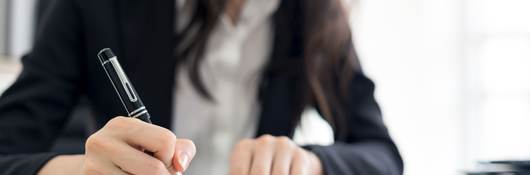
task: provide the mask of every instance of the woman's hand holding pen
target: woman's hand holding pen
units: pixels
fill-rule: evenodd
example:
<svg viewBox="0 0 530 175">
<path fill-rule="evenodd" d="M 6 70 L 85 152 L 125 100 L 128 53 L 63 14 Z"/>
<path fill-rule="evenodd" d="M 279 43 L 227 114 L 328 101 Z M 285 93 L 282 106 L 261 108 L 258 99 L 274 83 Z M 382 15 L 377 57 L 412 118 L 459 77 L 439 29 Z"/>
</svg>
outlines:
<svg viewBox="0 0 530 175">
<path fill-rule="evenodd" d="M 323 171 L 320 159 L 314 154 L 298 146 L 287 137 L 274 137 L 269 135 L 265 135 L 257 139 L 249 139 L 239 142 L 235 147 L 230 159 L 230 175 L 246 175 L 250 174 L 271 175 L 322 175 Z"/>
<path fill-rule="evenodd" d="M 184 172 L 187 167 L 194 156 L 196 151 L 195 146 L 191 140 L 178 139 L 171 131 L 155 125 L 149 124 L 133 118 L 121 117 L 116 117 L 110 121 L 100 130 L 89 137 L 86 143 L 86 151 L 84 163 L 81 168 L 82 174 L 135 174 L 140 175 L 144 174 L 155 175 L 167 175 L 174 174 L 178 172 Z M 144 150 L 153 153 L 152 157 L 142 151 Z"/>
<path fill-rule="evenodd" d="M 186 170 L 195 155 L 196 151 L 195 145 L 192 141 L 184 139 L 177 139 L 175 135 L 170 131 L 164 128 L 144 122 L 134 118 L 126 117 L 116 117 L 108 122 L 103 128 L 89 137 L 85 145 L 86 149 L 85 155 L 77 155 L 69 156 L 65 155 L 56 157 L 51 160 L 40 170 L 39 175 L 53 175 L 72 174 L 95 175 L 95 174 L 104 175 L 110 174 L 115 175 L 125 175 L 129 174 L 142 175 L 173 175 Z M 148 156 L 144 151 L 153 153 Z"/>
</svg>

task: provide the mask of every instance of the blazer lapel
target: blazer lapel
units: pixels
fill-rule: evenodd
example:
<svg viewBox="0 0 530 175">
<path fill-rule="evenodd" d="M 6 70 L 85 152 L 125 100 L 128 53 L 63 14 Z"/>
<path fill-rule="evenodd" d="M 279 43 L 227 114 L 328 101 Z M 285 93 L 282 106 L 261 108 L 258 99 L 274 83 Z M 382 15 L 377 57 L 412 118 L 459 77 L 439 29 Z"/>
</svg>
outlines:
<svg viewBox="0 0 530 175">
<path fill-rule="evenodd" d="M 173 53 L 174 45 L 175 4 L 175 0 L 157 0 L 153 1 L 139 0 L 118 0 L 118 14 L 121 24 L 121 35 L 119 40 L 122 41 L 120 51 L 120 56 L 123 66 L 151 114 L 153 123 L 167 128 L 171 128 L 172 107 L 173 87 L 175 72 L 175 57 Z"/>
<path fill-rule="evenodd" d="M 297 86 L 302 79 L 303 67 L 302 57 L 303 53 L 302 42 L 302 22 L 299 17 L 301 14 L 299 1 L 295 1 L 283 0 L 280 7 L 273 17 L 275 34 L 274 39 L 273 53 L 265 72 L 260 90 L 260 96 L 262 107 L 262 111 L 258 127 L 257 136 L 268 134 L 279 136 L 292 136 L 297 122 L 295 115 L 301 110 L 300 99 L 302 92 L 298 91 Z"/>
</svg>

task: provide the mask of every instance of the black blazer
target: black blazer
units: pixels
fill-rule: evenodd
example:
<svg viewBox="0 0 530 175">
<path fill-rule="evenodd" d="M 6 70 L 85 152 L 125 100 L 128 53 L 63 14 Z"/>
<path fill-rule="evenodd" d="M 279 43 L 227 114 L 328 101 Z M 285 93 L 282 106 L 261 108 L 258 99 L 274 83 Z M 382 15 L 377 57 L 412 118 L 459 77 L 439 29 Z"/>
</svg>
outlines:
<svg viewBox="0 0 530 175">
<path fill-rule="evenodd" d="M 81 96 L 87 96 L 96 116 L 97 127 L 103 126 L 112 117 L 126 114 L 121 105 L 96 56 L 100 49 L 110 47 L 119 55 L 122 64 L 150 111 L 153 123 L 170 129 L 173 103 L 172 98 L 175 76 L 175 0 L 59 0 L 44 20 L 32 52 L 22 59 L 23 71 L 17 80 L 3 95 L 0 100 L 0 174 L 35 174 L 44 163 L 56 154 L 48 152 L 51 144 L 63 127 L 73 107 Z M 373 97 L 374 84 L 358 71 L 351 81 L 351 98 L 353 102 L 347 110 L 349 130 L 347 137 L 338 140 L 331 146 L 305 146 L 309 150 L 314 152 L 320 157 L 327 175 L 356 174 L 403 174 L 403 164 L 400 156 L 383 123 L 380 111 Z M 267 69 L 263 74 L 260 92 L 262 108 L 257 135 L 267 134 L 291 136 L 294 129 L 290 114 L 294 111 L 296 83 L 300 78 L 290 70 L 301 69 L 302 64 L 292 64 L 302 53 L 302 43 L 299 0 L 282 0 L 280 8 L 274 16 L 275 30 L 274 50 Z"/>
</svg>

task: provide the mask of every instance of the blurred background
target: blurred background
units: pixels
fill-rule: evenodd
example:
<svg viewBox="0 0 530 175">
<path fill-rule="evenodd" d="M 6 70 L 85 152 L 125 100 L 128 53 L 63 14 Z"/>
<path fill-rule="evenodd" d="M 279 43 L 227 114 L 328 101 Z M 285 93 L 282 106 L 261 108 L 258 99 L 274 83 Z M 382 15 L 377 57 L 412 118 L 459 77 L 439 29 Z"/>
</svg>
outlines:
<svg viewBox="0 0 530 175">
<path fill-rule="evenodd" d="M 344 0 L 351 11 L 352 26 L 355 35 L 354 39 L 365 71 L 377 84 L 377 97 L 383 109 L 386 122 L 405 159 L 407 175 L 458 175 L 477 168 L 477 161 L 512 159 L 530 159 L 530 140 L 526 137 L 530 130 L 530 19 L 530 1 L 526 0 Z M 46 8 L 53 0 L 0 0 L 0 93 L 10 85 L 20 70 L 19 58 L 31 48 L 34 30 Z"/>
</svg>

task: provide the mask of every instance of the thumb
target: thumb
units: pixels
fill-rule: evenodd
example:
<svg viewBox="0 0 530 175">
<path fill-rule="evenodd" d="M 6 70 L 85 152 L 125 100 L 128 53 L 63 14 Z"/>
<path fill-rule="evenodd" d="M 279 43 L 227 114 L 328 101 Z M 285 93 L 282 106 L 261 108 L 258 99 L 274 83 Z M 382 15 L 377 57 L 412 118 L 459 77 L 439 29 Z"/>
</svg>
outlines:
<svg viewBox="0 0 530 175">
<path fill-rule="evenodd" d="M 178 139 L 176 143 L 175 149 L 175 153 L 173 157 L 173 168 L 178 172 L 184 172 L 188 167 L 191 161 L 195 155 L 196 153 L 196 149 L 195 145 L 191 140 L 185 139 Z"/>
</svg>

